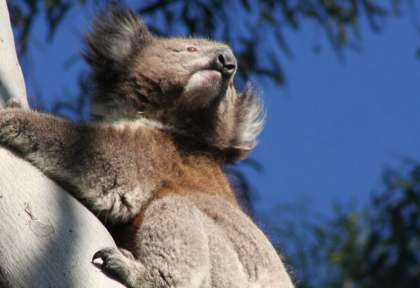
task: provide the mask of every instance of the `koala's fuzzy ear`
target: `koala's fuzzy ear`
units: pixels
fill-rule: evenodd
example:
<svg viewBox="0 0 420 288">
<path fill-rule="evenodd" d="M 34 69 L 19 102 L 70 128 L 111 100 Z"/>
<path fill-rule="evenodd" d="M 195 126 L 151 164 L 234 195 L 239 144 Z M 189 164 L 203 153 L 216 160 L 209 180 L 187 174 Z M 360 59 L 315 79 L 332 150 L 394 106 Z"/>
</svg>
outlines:
<svg viewBox="0 0 420 288">
<path fill-rule="evenodd" d="M 123 68 L 126 61 L 134 52 L 147 42 L 154 39 L 144 22 L 140 19 L 130 10 L 122 8 L 114 8 L 103 13 L 94 21 L 92 30 L 85 38 L 87 48 L 84 56 L 88 63 L 92 65 L 94 68 L 102 70 Z"/>
<path fill-rule="evenodd" d="M 263 107 L 262 101 L 255 89 L 252 86 L 248 85 L 238 98 L 236 110 L 236 120 L 237 126 L 233 147 L 236 155 L 235 160 L 240 160 L 245 158 L 252 149 L 256 146 L 258 137 L 263 128 L 265 120 L 265 113 Z"/>
</svg>

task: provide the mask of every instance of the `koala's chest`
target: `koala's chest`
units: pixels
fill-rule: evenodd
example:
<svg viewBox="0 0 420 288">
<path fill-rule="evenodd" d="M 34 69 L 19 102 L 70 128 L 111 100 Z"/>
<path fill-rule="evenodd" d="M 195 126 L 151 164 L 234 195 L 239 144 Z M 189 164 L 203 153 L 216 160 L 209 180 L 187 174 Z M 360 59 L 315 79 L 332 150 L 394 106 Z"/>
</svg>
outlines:
<svg viewBox="0 0 420 288">
<path fill-rule="evenodd" d="M 151 169 L 151 176 L 155 182 L 155 188 L 152 192 L 150 197 L 144 204 L 141 210 L 132 220 L 125 224 L 118 227 L 112 227 L 111 232 L 118 245 L 132 251 L 135 244 L 135 235 L 142 225 L 146 211 L 154 202 L 165 197 L 175 195 L 180 195 L 184 197 L 188 197 L 200 194 L 212 195 L 226 199 L 232 202 L 236 202 L 235 197 L 229 183 L 220 166 L 203 159 L 177 159 L 171 156 L 164 164 L 160 164 Z M 146 180 L 150 183 L 150 178 Z"/>
<path fill-rule="evenodd" d="M 168 135 L 160 131 L 152 129 L 144 129 L 137 131 L 130 129 L 120 130 L 113 141 L 113 150 L 102 147 L 96 147 L 103 151 L 114 151 L 111 155 L 106 175 L 113 179 L 118 174 L 118 183 L 122 183 L 129 189 L 136 191 L 142 191 L 142 208 L 140 212 L 124 229 L 136 229 L 142 222 L 142 215 L 149 205 L 154 201 L 163 197 L 174 194 L 186 196 L 197 193 L 215 195 L 234 201 L 235 197 L 228 180 L 223 171 L 222 164 L 209 155 L 197 153 L 180 153 L 179 146 Z M 132 233 L 114 233 L 121 235 L 126 235 Z M 100 143 L 110 143 L 110 141 L 103 141 Z"/>
</svg>

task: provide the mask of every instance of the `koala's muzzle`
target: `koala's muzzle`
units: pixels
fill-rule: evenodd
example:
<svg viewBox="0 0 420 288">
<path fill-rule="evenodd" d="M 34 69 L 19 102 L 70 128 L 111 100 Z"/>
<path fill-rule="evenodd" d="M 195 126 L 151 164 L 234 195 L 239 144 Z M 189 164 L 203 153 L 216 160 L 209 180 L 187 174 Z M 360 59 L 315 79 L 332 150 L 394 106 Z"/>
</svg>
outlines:
<svg viewBox="0 0 420 288">
<path fill-rule="evenodd" d="M 225 76 L 230 76 L 234 74 L 237 68 L 237 61 L 233 53 L 230 49 L 226 48 L 227 49 L 220 49 L 216 51 L 215 60 L 215 68 L 219 71 Z"/>
</svg>

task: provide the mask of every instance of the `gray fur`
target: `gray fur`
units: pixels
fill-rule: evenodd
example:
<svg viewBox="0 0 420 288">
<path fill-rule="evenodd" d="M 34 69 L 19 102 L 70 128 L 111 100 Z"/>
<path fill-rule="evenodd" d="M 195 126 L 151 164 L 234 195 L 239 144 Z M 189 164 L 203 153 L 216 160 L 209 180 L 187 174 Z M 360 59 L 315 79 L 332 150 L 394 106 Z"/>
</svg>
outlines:
<svg viewBox="0 0 420 288">
<path fill-rule="evenodd" d="M 151 35 L 144 24 L 128 11 L 118 10 L 104 15 L 97 19 L 93 31 L 87 38 L 88 48 L 86 56 L 92 67 L 96 89 L 94 102 L 100 117 L 98 122 L 77 124 L 45 114 L 17 109 L 10 109 L 0 112 L 0 144 L 6 146 L 31 162 L 46 174 L 66 188 L 103 221 L 111 229 L 123 227 L 127 233 L 114 233 L 114 237 L 129 236 L 128 244 L 120 244 L 130 250 L 106 248 L 97 252 L 93 258 L 103 271 L 117 278 L 128 287 L 255 288 L 270 287 L 275 288 L 294 287 L 278 255 L 266 237 L 241 210 L 223 170 L 225 164 L 245 157 L 256 144 L 256 138 L 262 127 L 261 107 L 255 92 L 249 89 L 241 94 L 237 93 L 233 84 L 233 73 L 224 74 L 216 62 L 218 53 L 231 56 L 230 48 L 223 44 L 200 39 L 160 39 Z"/>
</svg>

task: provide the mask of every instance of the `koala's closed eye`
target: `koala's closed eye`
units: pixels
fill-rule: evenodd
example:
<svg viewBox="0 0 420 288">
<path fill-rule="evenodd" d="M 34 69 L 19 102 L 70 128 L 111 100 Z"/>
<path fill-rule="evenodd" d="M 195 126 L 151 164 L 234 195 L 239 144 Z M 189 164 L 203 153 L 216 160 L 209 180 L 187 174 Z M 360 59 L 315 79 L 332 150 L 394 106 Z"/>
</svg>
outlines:
<svg viewBox="0 0 420 288">
<path fill-rule="evenodd" d="M 168 47 L 166 48 L 174 52 L 197 52 L 198 50 L 198 48 L 194 46 L 189 46 L 185 47 Z"/>
<path fill-rule="evenodd" d="M 187 51 L 190 52 L 197 52 L 198 50 L 198 48 L 193 46 L 189 46 L 188 48 L 187 46 Z"/>
</svg>

